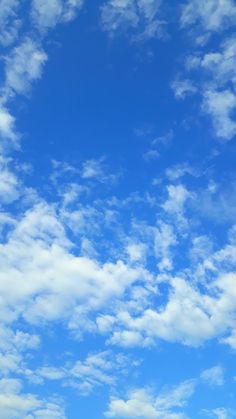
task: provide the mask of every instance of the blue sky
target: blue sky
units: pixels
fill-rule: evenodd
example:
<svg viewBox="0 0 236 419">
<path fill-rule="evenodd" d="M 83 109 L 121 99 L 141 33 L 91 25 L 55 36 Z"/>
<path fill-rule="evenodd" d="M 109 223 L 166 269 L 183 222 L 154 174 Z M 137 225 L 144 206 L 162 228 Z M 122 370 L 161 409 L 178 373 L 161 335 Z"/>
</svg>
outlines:
<svg viewBox="0 0 236 419">
<path fill-rule="evenodd" d="M 236 418 L 236 371 L 235 362 L 236 340 L 236 182 L 235 178 L 236 94 L 236 3 L 232 0 L 189 0 L 166 2 L 159 0 L 24 0 L 0 0 L 0 43 L 1 47 L 0 98 L 0 419 L 99 419 L 103 418 L 132 419 Z"/>
</svg>

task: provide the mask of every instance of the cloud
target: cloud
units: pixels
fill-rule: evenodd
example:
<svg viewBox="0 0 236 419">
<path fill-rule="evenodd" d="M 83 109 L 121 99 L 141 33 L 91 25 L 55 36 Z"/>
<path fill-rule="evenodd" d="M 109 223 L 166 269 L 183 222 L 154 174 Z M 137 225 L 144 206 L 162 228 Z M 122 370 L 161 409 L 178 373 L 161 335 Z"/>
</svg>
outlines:
<svg viewBox="0 0 236 419">
<path fill-rule="evenodd" d="M 165 270 L 171 270 L 173 267 L 172 263 L 172 259 L 171 248 L 177 244 L 177 239 L 172 227 L 173 226 L 171 226 L 165 223 L 163 221 L 160 225 L 159 229 L 156 229 L 154 235 L 155 235 L 154 242 L 154 250 L 156 257 L 160 260 L 158 263 L 158 267 L 160 271 Z"/>
<path fill-rule="evenodd" d="M 141 261 L 145 259 L 146 253 L 146 247 L 144 243 L 132 243 L 132 242 L 128 244 L 126 248 L 127 254 L 128 254 L 131 261 L 134 262 Z"/>
<path fill-rule="evenodd" d="M 212 32 L 216 32 L 224 29 L 231 25 L 235 24 L 236 20 L 236 8 L 235 4 L 233 0 L 190 0 L 183 6 L 181 18 L 181 23 L 182 27 L 200 24 L 201 29 Z"/>
<path fill-rule="evenodd" d="M 183 408 L 193 393 L 195 388 L 195 384 L 194 380 L 190 380 L 181 383 L 170 391 L 163 391 L 157 396 L 147 389 L 138 389 L 130 391 L 126 399 L 122 399 L 114 398 L 110 400 L 109 409 L 104 415 L 108 417 L 126 418 L 157 419 L 163 419 L 167 418 L 174 419 L 183 419 L 185 416 L 183 412 L 179 411 L 179 409 Z"/>
<path fill-rule="evenodd" d="M 206 71 L 212 76 L 212 80 L 216 88 L 219 88 L 229 83 L 231 85 L 236 85 L 236 37 L 230 37 L 223 42 L 220 46 L 219 51 L 209 52 L 195 60 L 194 67 L 200 67 Z M 193 58 L 193 64 L 194 62 L 194 56 Z"/>
<path fill-rule="evenodd" d="M 117 32 L 122 32 L 128 30 L 132 30 L 134 40 L 145 40 L 160 36 L 163 32 L 163 22 L 160 21 L 158 17 L 159 12 L 162 1 L 160 0 L 122 0 L 124 1 L 116 0 L 108 0 L 101 8 L 101 16 L 103 29 L 113 36 Z"/>
<path fill-rule="evenodd" d="M 210 410 L 204 409 L 202 412 L 204 415 L 210 418 L 215 419 L 230 419 L 234 417 L 235 413 L 230 409 L 229 409 L 221 407 L 219 408 L 218 408 Z"/>
<path fill-rule="evenodd" d="M 115 298 L 121 298 L 125 292 L 133 283 L 146 275 L 142 268 L 131 268 L 120 261 L 100 265 L 97 261 L 84 257 L 74 256 L 71 250 L 71 243 L 66 237 L 64 229 L 53 208 L 45 204 L 41 203 L 27 212 L 8 236 L 7 242 L 1 245 L 0 250 L 1 271 L 0 276 L 1 291 L 3 298 L 3 312 L 11 311 L 13 317 L 23 316 L 28 322 L 38 324 L 63 318 L 70 319 L 70 327 L 77 328 L 89 312 L 99 310 L 110 301 Z M 9 278 L 8 283 L 3 278 Z M 10 288 L 15 291 L 9 293 Z"/>
<path fill-rule="evenodd" d="M 11 145 L 16 145 L 17 143 L 18 136 L 15 130 L 15 118 L 10 114 L 8 110 L 2 107 L 0 109 L 0 137 L 2 141 L 1 142 L 0 149 L 4 147 L 5 149 L 4 145 L 8 146 L 10 140 Z"/>
<path fill-rule="evenodd" d="M 12 51 L 6 58 L 6 66 L 5 70 L 6 78 L 4 87 L 6 91 L 6 96 L 11 96 L 11 94 L 24 94 L 28 92 L 33 82 L 41 77 L 44 64 L 47 60 L 47 55 L 37 43 L 28 37 L 23 41 L 16 47 Z"/>
<path fill-rule="evenodd" d="M 168 179 L 172 181 L 177 180 L 185 176 L 186 175 L 197 176 L 198 174 L 196 170 L 188 164 L 186 163 L 182 164 L 180 164 L 167 168 L 165 173 L 168 178 Z"/>
<path fill-rule="evenodd" d="M 20 191 L 20 182 L 19 180 L 13 172 L 9 169 L 9 165 L 7 160 L 0 156 L 0 204 L 5 203 L 10 203 L 14 201 L 19 197 Z"/>
<path fill-rule="evenodd" d="M 4 46 L 6 47 L 13 43 L 17 38 L 18 34 L 18 30 L 20 25 L 20 21 L 17 17 L 17 12 L 20 5 L 20 4 L 19 0 L 2 0 L 1 2 L 0 13 L 0 43 Z"/>
<path fill-rule="evenodd" d="M 116 385 L 119 376 L 127 374 L 127 366 L 132 367 L 132 361 L 126 356 L 122 354 L 113 354 L 111 351 L 107 350 L 102 352 L 91 353 L 83 360 L 78 360 L 63 367 L 56 367 L 45 366 L 38 369 L 34 372 L 34 376 L 44 380 L 59 381 L 63 386 L 75 388 L 79 391 L 80 395 L 88 396 L 97 387 L 106 385 L 110 387 Z"/>
<path fill-rule="evenodd" d="M 186 201 L 190 195 L 190 194 L 184 185 L 180 184 L 178 185 L 169 185 L 167 188 L 168 194 L 168 198 L 163 205 L 163 209 L 167 212 L 172 213 L 177 213 L 175 214 L 181 213 L 183 212 L 184 206 Z"/>
<path fill-rule="evenodd" d="M 202 372 L 201 377 L 204 381 L 206 381 L 211 387 L 220 386 L 224 385 L 224 369 L 220 366 L 215 366 Z"/>
<path fill-rule="evenodd" d="M 188 78 L 182 81 L 177 80 L 172 82 L 171 86 L 175 93 L 176 99 L 184 99 L 188 93 L 192 94 L 197 93 L 201 95 L 201 110 L 211 117 L 213 123 L 214 133 L 218 138 L 229 140 L 235 136 L 236 130 L 235 112 L 236 106 L 236 96 L 235 92 L 236 82 L 236 41 L 233 35 L 220 43 L 219 49 L 209 50 L 205 53 L 198 52 L 186 58 L 185 63 L 185 68 L 190 76 L 192 76 L 192 80 Z"/>
<path fill-rule="evenodd" d="M 234 324 L 234 317 L 236 308 L 235 299 L 235 274 L 232 272 L 222 274 L 213 281 L 211 280 L 211 285 L 207 287 L 208 291 L 204 293 L 199 291 L 196 285 L 192 284 L 188 279 L 167 277 L 166 280 L 170 287 L 169 293 L 166 304 L 161 304 L 155 310 L 155 307 L 150 307 L 143 309 L 141 314 L 133 316 L 129 313 L 127 308 L 117 313 L 113 325 L 113 336 L 110 340 L 111 343 L 122 346 L 133 346 L 133 342 L 129 342 L 129 333 L 139 336 L 136 344 L 142 346 L 153 343 L 157 338 L 171 342 L 179 342 L 189 346 L 198 347 L 207 340 L 216 338 L 221 339 L 225 336 L 223 343 L 234 344 L 235 340 L 230 340 L 229 336 L 235 333 Z M 209 260 L 204 261 L 205 269 L 205 276 L 208 269 L 217 274 L 217 265 L 231 267 L 230 260 L 233 265 L 234 251 L 231 251 L 231 256 L 228 252 L 215 254 L 211 261 Z M 193 327 L 198 323 L 198 327 Z"/>
<path fill-rule="evenodd" d="M 236 134 L 236 121 L 233 120 L 233 114 L 236 109 L 236 95 L 229 90 L 217 91 L 213 91 L 209 90 L 204 93 L 202 109 L 208 114 L 212 117 L 215 134 L 220 138 L 225 140 L 229 140 L 233 138 Z"/>
<path fill-rule="evenodd" d="M 196 93 L 197 89 L 196 87 L 191 80 L 185 79 L 187 80 L 176 80 L 171 83 L 171 87 L 174 92 L 176 98 L 179 99 L 183 99 L 188 95 L 192 95 L 190 94 Z"/>
<path fill-rule="evenodd" d="M 94 180 L 98 182 L 105 183 L 107 182 L 112 183 L 117 181 L 119 177 L 119 173 L 115 174 L 110 173 L 106 173 L 108 172 L 105 162 L 105 157 L 102 157 L 98 159 L 90 159 L 85 161 L 82 166 L 81 174 L 81 178 L 85 180 Z"/>
<path fill-rule="evenodd" d="M 32 5 L 32 9 L 31 13 L 33 22 L 36 27 L 42 32 L 44 32 L 54 27 L 59 23 L 68 22 L 75 18 L 77 11 L 81 8 L 83 4 L 83 0 L 49 0 L 51 1 L 43 0 L 33 0 Z"/>
<path fill-rule="evenodd" d="M 104 176 L 103 159 L 98 160 L 92 159 L 93 160 L 88 160 L 84 162 L 83 167 L 82 174 L 82 178 L 87 179 L 95 178 L 98 179 L 103 178 Z"/>
<path fill-rule="evenodd" d="M 24 359 L 24 355 L 27 351 L 28 354 L 39 347 L 40 340 L 38 336 L 31 334 L 22 332 L 24 331 L 18 330 L 14 331 L 10 328 L 2 323 L 1 325 L 0 340 L 0 372 L 1 377 L 7 377 L 11 374 L 20 374 L 25 363 Z M 4 322 L 4 319 L 1 320 Z"/>
<path fill-rule="evenodd" d="M 219 137 L 226 140 L 233 138 L 236 132 L 236 124 L 234 116 L 236 105 L 235 84 L 236 86 L 236 56 L 235 37 L 231 37 L 222 43 L 218 51 L 208 52 L 200 56 L 192 56 L 187 59 L 187 66 L 191 71 L 196 70 L 201 70 L 204 81 L 202 84 L 202 96 L 203 98 L 202 109 L 212 117 L 215 134 Z"/>
<path fill-rule="evenodd" d="M 22 393 L 22 384 L 20 380 L 16 379 L 2 379 L 0 382 L 0 414 L 2 419 L 6 419 L 13 418 L 20 419 L 23 417 L 28 418 L 33 417 L 36 419 L 44 418 L 45 419 L 50 419 L 54 418 L 61 419 L 65 419 L 65 416 L 62 407 L 53 401 L 43 400 L 32 394 Z"/>
</svg>

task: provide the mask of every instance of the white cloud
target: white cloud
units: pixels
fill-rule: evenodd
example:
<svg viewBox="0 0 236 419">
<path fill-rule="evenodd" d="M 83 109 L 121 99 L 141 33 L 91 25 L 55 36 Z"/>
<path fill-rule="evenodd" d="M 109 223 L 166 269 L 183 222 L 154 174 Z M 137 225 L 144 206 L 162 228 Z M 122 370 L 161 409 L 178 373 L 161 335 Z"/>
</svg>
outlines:
<svg viewBox="0 0 236 419">
<path fill-rule="evenodd" d="M 235 412 L 234 412 L 230 409 L 224 408 L 222 407 L 210 410 L 204 409 L 202 413 L 206 416 L 213 419 L 231 419 L 235 416 Z"/>
<path fill-rule="evenodd" d="M 168 178 L 168 179 L 172 181 L 177 180 L 185 176 L 186 175 L 197 176 L 197 171 L 187 163 L 182 163 L 184 164 L 180 164 L 167 168 L 165 173 Z"/>
<path fill-rule="evenodd" d="M 162 339 L 171 342 L 180 342 L 183 344 L 196 347 L 210 339 L 225 337 L 223 341 L 225 343 L 234 345 L 235 339 L 230 340 L 230 336 L 234 331 L 234 318 L 236 309 L 235 298 L 235 273 L 222 274 L 214 281 L 211 280 L 211 285 L 207 288 L 208 292 L 200 292 L 188 279 L 174 278 L 167 277 L 167 281 L 170 287 L 169 295 L 166 304 L 161 304 L 156 309 L 152 307 L 144 309 L 140 315 L 132 316 L 127 310 L 117 313 L 113 329 L 113 336 L 110 341 L 111 343 L 123 346 L 129 346 L 128 333 L 135 334 L 140 337 L 136 343 L 141 346 L 145 345 L 145 341 L 150 344 L 157 339 Z M 213 265 L 207 262 L 208 269 L 216 269 Z M 230 259 L 230 257 L 221 255 L 225 261 Z M 223 265 L 223 259 L 219 264 Z M 197 323 L 198 327 L 194 327 Z"/>
<path fill-rule="evenodd" d="M 101 13 L 103 29 L 107 31 L 111 36 L 118 31 L 125 31 L 129 29 L 133 30 L 135 40 L 144 40 L 159 36 L 162 32 L 163 23 L 158 19 L 158 15 L 160 8 L 161 0 L 109 0 L 101 7 Z"/>
<path fill-rule="evenodd" d="M 236 38 L 232 37 L 224 41 L 220 47 L 219 51 L 215 52 L 208 52 L 194 65 L 199 66 L 206 70 L 212 75 L 213 82 L 217 88 L 223 86 L 228 83 L 236 85 Z"/>
<path fill-rule="evenodd" d="M 206 31 L 212 31 L 216 32 L 236 23 L 236 8 L 235 4 L 233 0 L 189 0 L 184 6 L 182 11 L 181 20 L 181 25 L 184 27 L 190 25 L 196 24 L 200 24 L 202 28 Z"/>
<path fill-rule="evenodd" d="M 183 231 L 187 229 L 188 225 L 188 220 L 185 215 L 186 209 L 186 205 L 191 198 L 195 197 L 193 193 L 188 191 L 186 187 L 180 183 L 176 185 L 171 184 L 167 186 L 167 190 L 168 196 L 164 203 L 163 202 L 162 207 L 166 212 L 171 219 L 176 228 Z"/>
<path fill-rule="evenodd" d="M 141 243 L 131 243 L 127 245 L 126 250 L 128 254 L 131 261 L 133 262 L 137 261 L 141 261 L 145 259 L 146 251 L 147 250 L 145 244 Z"/>
<path fill-rule="evenodd" d="M 160 155 L 159 151 L 154 149 L 151 149 L 149 150 L 143 154 L 143 156 L 144 160 L 149 161 L 158 159 L 160 156 Z"/>
<path fill-rule="evenodd" d="M 0 147 L 3 148 L 4 141 L 7 145 L 9 140 L 10 140 L 11 144 L 15 145 L 18 137 L 15 130 L 15 118 L 10 114 L 8 110 L 2 107 L 0 109 L 0 136 L 1 140 L 3 140 L 1 145 Z"/>
<path fill-rule="evenodd" d="M 98 160 L 92 159 L 93 160 L 88 160 L 83 163 L 82 178 L 87 179 L 89 179 L 94 178 L 98 180 L 104 178 L 104 168 L 103 161 L 104 159 L 103 158 Z"/>
<path fill-rule="evenodd" d="M 20 182 L 12 171 L 9 170 L 7 163 L 4 159 L 0 157 L 0 203 L 8 203 L 12 202 L 18 198 L 20 193 Z"/>
<path fill-rule="evenodd" d="M 234 121 L 232 115 L 236 108 L 236 96 L 231 90 L 215 91 L 209 90 L 204 93 L 203 103 L 202 107 L 205 112 L 209 114 L 212 118 L 214 127 L 215 134 L 220 138 L 225 140 L 229 140 L 236 135 L 236 121 Z"/>
<path fill-rule="evenodd" d="M 45 0 L 33 0 L 32 5 L 32 16 L 33 20 L 37 25 L 40 29 L 47 29 L 52 27 L 56 25 L 60 19 L 62 14 L 63 8 L 63 2 L 60 0 L 53 0 L 49 1 Z"/>
<path fill-rule="evenodd" d="M 195 388 L 195 383 L 193 379 L 182 383 L 169 391 L 162 392 L 156 397 L 149 389 L 138 389 L 130 391 L 126 399 L 122 399 L 114 398 L 110 400 L 109 409 L 105 414 L 108 417 L 126 418 L 157 419 L 181 419 L 185 417 L 184 413 L 178 410 L 183 408 L 193 393 Z"/>
<path fill-rule="evenodd" d="M 28 92 L 33 81 L 34 81 L 40 78 L 42 73 L 43 67 L 47 59 L 47 55 L 36 42 L 29 38 L 26 38 L 19 46 L 15 47 L 11 53 L 6 57 L 6 70 L 5 68 L 6 78 L 5 85 L 6 95 L 10 95 L 14 93 L 20 94 Z"/>
<path fill-rule="evenodd" d="M 2 379 L 0 382 L 0 413 L 1 419 L 15 418 L 16 419 L 29 418 L 41 419 L 39 418 L 48 419 L 56 418 L 59 419 L 65 419 L 65 415 L 61 406 L 52 401 L 43 400 L 32 394 L 27 394 L 22 392 L 22 385 L 20 380 L 14 379 Z"/>
<path fill-rule="evenodd" d="M 82 166 L 81 175 L 82 179 L 89 180 L 95 180 L 102 183 L 107 182 L 115 182 L 119 179 L 119 174 L 117 174 L 107 173 L 107 168 L 104 162 L 105 158 L 106 157 L 102 157 L 99 159 L 90 159 L 85 161 Z"/>
<path fill-rule="evenodd" d="M 0 43 L 4 46 L 8 46 L 17 38 L 20 21 L 17 17 L 17 11 L 19 7 L 20 3 L 19 0 L 1 0 L 0 9 Z"/>
<path fill-rule="evenodd" d="M 159 261 L 158 263 L 158 267 L 160 271 L 165 270 L 171 270 L 173 266 L 172 265 L 172 258 L 171 247 L 172 247 L 177 244 L 177 240 L 173 230 L 172 226 L 169 225 L 165 223 L 160 223 L 160 225 L 159 229 L 155 229 L 154 238 L 154 249 L 155 255 Z"/>
<path fill-rule="evenodd" d="M 84 0 L 49 0 L 51 1 L 43 0 L 33 0 L 32 5 L 32 18 L 34 23 L 40 31 L 44 31 L 54 27 L 59 23 L 66 22 L 70 21 L 75 18 L 77 12 L 82 6 Z"/>
<path fill-rule="evenodd" d="M 215 366 L 211 368 L 203 371 L 201 375 L 201 378 L 205 381 L 211 386 L 213 387 L 216 386 L 220 386 L 224 385 L 224 369 L 220 366 Z"/>
<path fill-rule="evenodd" d="M 188 95 L 195 93 L 196 93 L 197 89 L 196 87 L 191 80 L 185 79 L 187 80 L 176 80 L 171 83 L 171 87 L 173 90 L 176 98 L 179 99 L 183 99 Z"/>
<path fill-rule="evenodd" d="M 225 338 L 223 338 L 221 339 L 221 343 L 223 343 L 229 345 L 231 348 L 236 349 L 236 330 L 233 330 L 231 334 Z"/>
<path fill-rule="evenodd" d="M 0 246 L 1 271 L 0 276 L 0 288 L 3 299 L 3 312 L 11 311 L 13 316 L 21 315 L 29 322 L 37 323 L 43 321 L 48 321 L 66 317 L 70 319 L 70 327 L 77 328 L 83 319 L 82 312 L 84 316 L 92 310 L 100 310 L 106 304 L 114 298 L 121 298 L 126 290 L 138 279 L 145 279 L 146 275 L 142 268 L 131 268 L 120 261 L 116 263 L 106 263 L 102 265 L 95 261 L 84 257 L 74 256 L 70 248 L 70 244 L 65 235 L 63 227 L 57 217 L 54 209 L 43 203 L 28 211 L 8 237 L 8 241 Z M 5 278 L 10 278 L 6 283 Z"/>
<path fill-rule="evenodd" d="M 192 72 L 197 71 L 196 76 L 198 80 L 198 91 L 202 97 L 202 110 L 212 117 L 213 122 L 214 132 L 217 137 L 228 140 L 233 138 L 236 132 L 236 123 L 235 119 L 236 99 L 235 89 L 236 83 L 236 41 L 235 37 L 230 37 L 223 42 L 217 50 L 211 51 L 201 55 L 200 54 L 189 56 L 186 60 L 186 69 Z"/>
<path fill-rule="evenodd" d="M 24 352 L 29 352 L 35 349 L 39 346 L 40 340 L 38 336 L 25 333 L 19 330 L 14 331 L 10 328 L 1 323 L 0 340 L 0 373 L 1 377 L 7 376 L 11 373 L 20 373 L 24 363 L 23 356 Z M 3 323 L 4 321 L 3 317 L 2 319 Z M 10 317 L 8 320 L 11 321 Z"/>
<path fill-rule="evenodd" d="M 78 360 L 63 367 L 54 368 L 56 367 L 45 366 L 35 371 L 34 376 L 47 380 L 58 380 L 64 386 L 73 387 L 77 389 L 81 395 L 88 395 L 97 387 L 102 385 L 113 386 L 116 382 L 119 376 L 126 375 L 127 367 L 132 367 L 132 361 L 127 357 L 122 354 L 114 354 L 108 350 L 102 352 L 90 353 L 85 360 Z"/>
<path fill-rule="evenodd" d="M 164 210 L 170 213 L 181 214 L 184 210 L 184 206 L 187 200 L 191 195 L 184 185 L 180 184 L 178 185 L 169 185 L 167 188 L 168 194 L 168 198 L 163 205 Z"/>
</svg>

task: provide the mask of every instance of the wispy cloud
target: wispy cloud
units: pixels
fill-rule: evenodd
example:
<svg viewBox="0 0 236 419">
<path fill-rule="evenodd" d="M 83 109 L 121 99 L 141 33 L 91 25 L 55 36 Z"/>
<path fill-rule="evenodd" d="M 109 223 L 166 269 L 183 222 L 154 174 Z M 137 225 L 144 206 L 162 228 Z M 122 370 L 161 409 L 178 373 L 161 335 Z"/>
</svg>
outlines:
<svg viewBox="0 0 236 419">
<path fill-rule="evenodd" d="M 101 8 L 101 16 L 103 29 L 108 32 L 112 36 L 118 32 L 124 32 L 128 29 L 132 30 L 134 40 L 146 40 L 161 36 L 163 33 L 163 23 L 159 17 L 160 6 L 162 2 L 161 0 L 138 0 L 137 2 L 133 0 L 126 0 L 122 2 L 118 0 L 108 0 Z"/>
</svg>

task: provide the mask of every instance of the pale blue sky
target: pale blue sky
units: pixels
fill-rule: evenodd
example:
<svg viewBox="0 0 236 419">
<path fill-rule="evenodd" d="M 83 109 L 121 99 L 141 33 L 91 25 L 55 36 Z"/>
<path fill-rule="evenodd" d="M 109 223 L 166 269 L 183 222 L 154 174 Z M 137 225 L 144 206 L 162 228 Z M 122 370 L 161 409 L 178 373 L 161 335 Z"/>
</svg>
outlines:
<svg viewBox="0 0 236 419">
<path fill-rule="evenodd" d="M 186 0 L 165 2 L 161 0 L 0 0 L 0 46 L 1 50 L 0 93 L 0 419 L 100 419 L 104 418 L 133 419 L 236 418 L 236 372 L 235 361 L 236 339 L 236 184 L 235 176 L 236 96 L 236 3 L 232 0 Z"/>
</svg>

